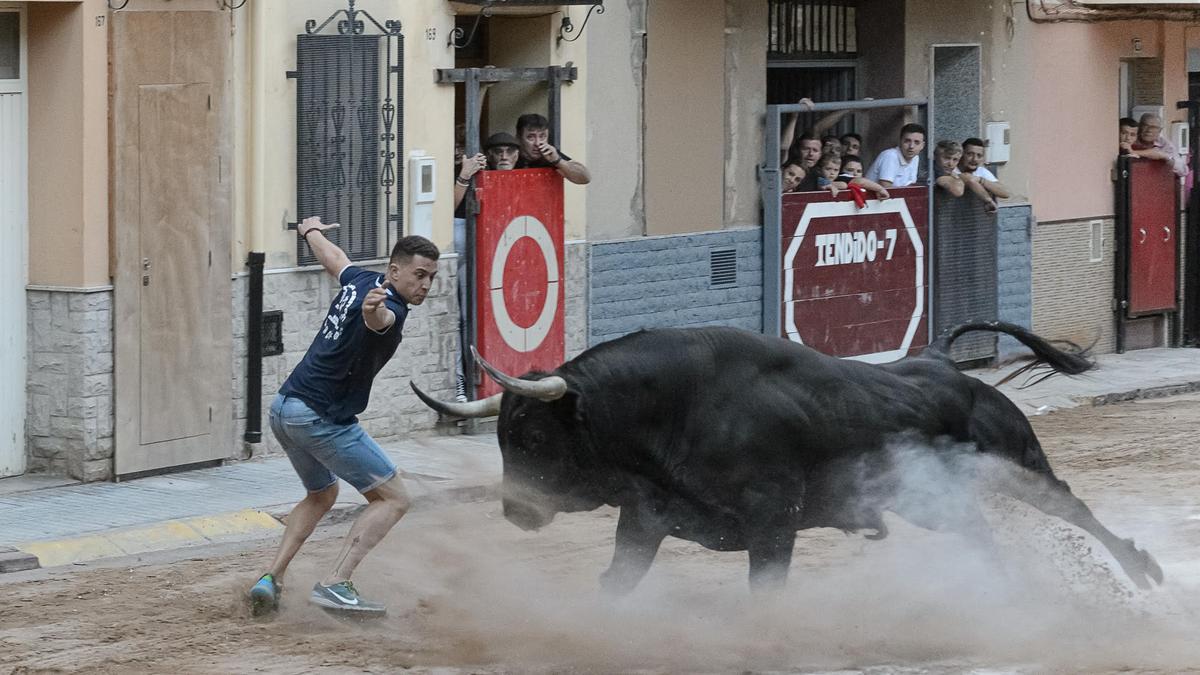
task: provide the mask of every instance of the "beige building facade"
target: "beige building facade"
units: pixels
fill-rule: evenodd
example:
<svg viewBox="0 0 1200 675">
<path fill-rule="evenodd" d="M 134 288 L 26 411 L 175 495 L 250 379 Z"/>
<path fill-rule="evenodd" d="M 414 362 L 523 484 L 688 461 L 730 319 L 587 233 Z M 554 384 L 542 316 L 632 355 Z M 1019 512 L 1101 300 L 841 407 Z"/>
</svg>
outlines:
<svg viewBox="0 0 1200 675">
<path fill-rule="evenodd" d="M 10 301 L 22 318 L 0 341 L 23 387 L 0 395 L 0 420 L 9 419 L 8 445 L 0 447 L 0 476 L 40 470 L 95 481 L 277 452 L 262 411 L 305 351 L 337 288 L 313 263 L 291 228 L 320 202 L 362 183 L 377 227 L 350 236 L 361 264 L 379 265 L 398 234 L 425 233 L 446 252 L 434 293 L 410 318 L 398 357 L 382 372 L 362 424 L 379 439 L 435 431 L 437 420 L 407 389 L 411 379 L 436 396 L 452 397 L 458 325 L 452 194 L 456 128 L 466 117 L 462 86 L 439 83 L 439 71 L 456 68 L 574 66 L 579 77 L 562 88 L 560 147 L 591 169 L 591 185 L 565 185 L 567 355 L 641 327 L 722 323 L 762 331 L 764 273 L 761 184 L 766 105 L 793 101 L 780 83 L 790 73 L 818 93 L 816 69 L 837 80 L 843 98 L 928 98 L 932 129 L 984 131 L 989 123 L 1007 123 L 1010 155 L 994 167 L 1016 195 L 1006 205 L 1015 281 L 1005 286 L 1039 333 L 1113 349 L 1113 189 L 1116 119 L 1132 110 L 1161 109 L 1169 123 L 1185 119 L 1173 104 L 1188 96 L 1188 54 L 1200 49 L 1200 23 L 1178 14 L 1152 18 L 1082 13 L 1078 22 L 1049 23 L 1020 3 L 967 3 L 944 0 L 701 0 L 621 0 L 602 7 L 536 3 L 369 0 L 31 0 L 0 3 L 0 188 L 26 197 L 1 203 L 18 245 L 2 264 L 23 293 Z M 544 84 L 505 82 L 487 88 L 479 111 L 481 134 L 509 131 L 521 112 L 549 112 Z M 780 13 L 811 5 L 837 6 L 824 20 L 853 27 L 823 47 L 832 54 L 783 54 Z M 279 348 L 262 357 L 260 376 L 248 370 L 255 260 L 262 258 L 262 311 L 271 317 Z M 886 148 L 907 111 L 849 115 L 841 124 L 862 132 L 872 153 Z M 352 10 L 378 46 L 378 61 L 365 60 L 338 26 Z M 369 103 L 349 111 L 330 101 L 370 80 Z M 387 150 L 373 140 L 394 132 L 392 183 L 382 179 Z M 429 185 L 413 184 L 414 167 L 431 166 Z M 307 40 L 311 31 L 343 42 Z"/>
</svg>

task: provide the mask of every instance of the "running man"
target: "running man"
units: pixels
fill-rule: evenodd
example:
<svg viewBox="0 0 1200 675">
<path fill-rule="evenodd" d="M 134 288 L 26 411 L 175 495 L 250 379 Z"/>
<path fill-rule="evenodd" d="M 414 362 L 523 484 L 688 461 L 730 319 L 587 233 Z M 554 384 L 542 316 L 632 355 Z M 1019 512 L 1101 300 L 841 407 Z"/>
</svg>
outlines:
<svg viewBox="0 0 1200 675">
<path fill-rule="evenodd" d="M 285 381 L 269 410 L 270 425 L 309 494 L 290 512 L 275 560 L 249 592 L 254 616 L 277 610 L 285 569 L 317 525 L 336 502 L 340 477 L 364 495 L 369 502 L 353 525 L 332 570 L 314 586 L 309 601 L 323 607 L 342 611 L 385 613 L 384 605 L 361 598 L 350 579 L 358 564 L 406 513 L 410 502 L 394 463 L 359 425 L 356 418 L 367 406 L 373 379 L 397 350 L 410 306 L 424 303 L 437 273 L 438 248 L 428 240 L 419 236 L 403 237 L 394 245 L 386 271 L 380 274 L 353 265 L 344 252 L 322 234 L 338 224 L 325 224 L 317 217 L 306 218 L 296 229 L 324 268 L 342 285 L 307 353 Z"/>
</svg>

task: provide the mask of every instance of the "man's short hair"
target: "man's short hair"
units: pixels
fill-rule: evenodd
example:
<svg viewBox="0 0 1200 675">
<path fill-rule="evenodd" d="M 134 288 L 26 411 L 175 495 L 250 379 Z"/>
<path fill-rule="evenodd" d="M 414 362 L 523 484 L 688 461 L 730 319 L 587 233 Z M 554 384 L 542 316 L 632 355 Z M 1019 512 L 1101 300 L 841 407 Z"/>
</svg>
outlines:
<svg viewBox="0 0 1200 675">
<path fill-rule="evenodd" d="M 522 115 L 517 119 L 516 126 L 517 136 L 523 135 L 526 130 L 548 130 L 550 126 L 549 120 L 543 115 L 536 113 L 527 113 Z"/>
<path fill-rule="evenodd" d="M 400 265 L 410 262 L 413 257 L 419 255 L 434 261 L 438 260 L 440 256 L 438 248 L 427 238 L 417 235 L 409 235 L 398 240 L 391 251 L 389 262 Z"/>
<path fill-rule="evenodd" d="M 799 147 L 799 145 L 807 141 L 820 141 L 820 139 L 810 132 L 805 132 L 796 139 L 796 146 Z"/>
<path fill-rule="evenodd" d="M 971 137 L 966 139 L 962 142 L 962 146 L 964 153 L 966 147 L 971 146 L 982 148 L 986 148 L 986 144 L 981 138 Z"/>
<path fill-rule="evenodd" d="M 942 140 L 937 143 L 935 147 L 935 154 L 942 157 L 957 154 L 961 154 L 963 150 L 962 145 L 955 141 L 951 140 Z"/>
<path fill-rule="evenodd" d="M 861 165 L 863 162 L 860 156 L 852 154 L 846 154 L 841 157 L 841 167 L 845 167 L 846 164 L 852 162 L 857 162 Z"/>
<path fill-rule="evenodd" d="M 856 133 L 851 132 L 842 135 L 839 140 L 840 140 L 844 143 L 848 138 L 856 140 L 860 145 L 863 143 L 863 139 L 861 135 Z"/>
<path fill-rule="evenodd" d="M 1122 117 L 1119 121 L 1119 127 L 1139 127 L 1139 122 L 1131 117 Z"/>
<path fill-rule="evenodd" d="M 925 127 L 916 123 L 908 123 L 901 128 L 899 136 L 902 138 L 907 135 L 913 133 L 921 133 L 924 138 L 927 134 Z"/>
<path fill-rule="evenodd" d="M 833 141 L 840 143 L 840 139 L 837 135 L 829 134 L 824 136 L 821 139 L 823 144 Z"/>
</svg>

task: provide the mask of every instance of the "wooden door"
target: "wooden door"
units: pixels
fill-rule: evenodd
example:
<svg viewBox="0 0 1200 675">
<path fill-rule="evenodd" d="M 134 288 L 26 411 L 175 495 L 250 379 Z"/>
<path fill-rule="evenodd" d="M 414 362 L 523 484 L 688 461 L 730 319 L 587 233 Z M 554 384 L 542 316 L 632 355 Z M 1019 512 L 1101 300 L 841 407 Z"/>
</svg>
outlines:
<svg viewBox="0 0 1200 675">
<path fill-rule="evenodd" d="M 20 10 L 0 7 L 0 240 L 10 244 L 0 247 L 0 307 L 4 308 L 5 320 L 0 323 L 0 477 L 22 474 L 25 468 L 26 346 L 27 220 L 27 153 L 26 74 L 24 39 L 24 14 Z"/>
<path fill-rule="evenodd" d="M 229 32 L 222 29 L 220 12 L 122 12 L 113 14 L 113 72 L 115 264 L 116 472 L 119 476 L 222 459 L 235 454 L 231 414 L 231 310 L 228 113 L 224 94 Z"/>
</svg>

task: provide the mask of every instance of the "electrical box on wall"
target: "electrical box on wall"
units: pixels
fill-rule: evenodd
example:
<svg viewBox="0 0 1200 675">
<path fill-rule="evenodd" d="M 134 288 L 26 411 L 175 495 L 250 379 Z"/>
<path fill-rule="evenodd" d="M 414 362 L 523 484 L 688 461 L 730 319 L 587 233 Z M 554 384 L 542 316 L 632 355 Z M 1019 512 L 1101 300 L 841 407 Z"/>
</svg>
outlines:
<svg viewBox="0 0 1200 675">
<path fill-rule="evenodd" d="M 985 154 L 985 164 L 1006 163 L 1010 158 L 1010 126 L 1008 122 L 988 122 L 985 126 L 985 139 L 986 143 Z"/>
<path fill-rule="evenodd" d="M 1185 156 L 1189 153 L 1190 143 L 1190 130 L 1188 122 L 1170 122 L 1170 140 L 1175 145 L 1177 153 L 1181 156 Z"/>
<path fill-rule="evenodd" d="M 415 150 L 410 153 L 409 162 L 409 175 L 411 180 L 410 193 L 410 212 L 409 217 L 410 233 L 432 239 L 432 228 L 433 206 L 436 199 L 436 161 L 434 157 L 426 155 L 423 150 Z"/>
</svg>

